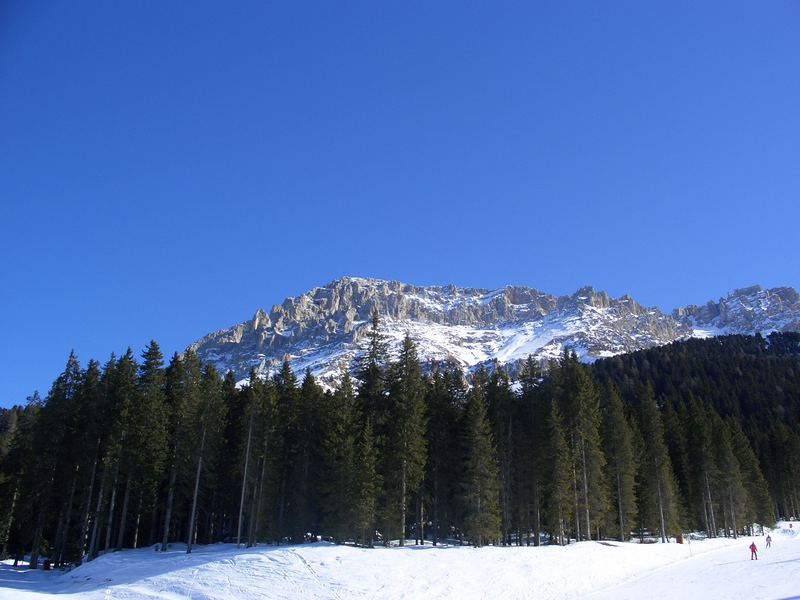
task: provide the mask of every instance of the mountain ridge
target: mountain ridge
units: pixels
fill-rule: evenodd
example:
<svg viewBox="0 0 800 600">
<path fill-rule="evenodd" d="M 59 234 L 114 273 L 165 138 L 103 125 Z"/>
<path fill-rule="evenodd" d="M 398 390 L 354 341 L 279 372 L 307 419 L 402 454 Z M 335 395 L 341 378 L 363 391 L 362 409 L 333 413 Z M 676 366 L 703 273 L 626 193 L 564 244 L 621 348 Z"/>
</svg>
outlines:
<svg viewBox="0 0 800 600">
<path fill-rule="evenodd" d="M 615 298 L 586 285 L 571 295 L 555 296 L 530 287 L 510 285 L 496 289 L 459 287 L 452 284 L 440 286 L 418 286 L 397 281 L 346 276 L 273 305 L 269 312 L 259 307 L 250 320 L 210 333 L 189 346 L 205 362 L 213 363 L 220 371 L 232 370 L 239 381 L 245 379 L 253 368 L 261 375 L 270 375 L 288 356 L 296 373 L 309 369 L 323 384 L 332 385 L 360 354 L 373 311 L 377 311 L 391 352 L 407 333 L 416 341 L 422 362 L 445 361 L 467 370 L 496 363 L 507 365 L 512 372 L 529 355 L 542 362 L 559 355 L 566 346 L 588 361 L 693 337 L 777 331 L 800 331 L 800 295 L 791 286 L 765 289 L 758 285 L 735 289 L 717 301 L 677 308 L 669 314 L 655 307 L 644 307 L 627 294 Z"/>
</svg>

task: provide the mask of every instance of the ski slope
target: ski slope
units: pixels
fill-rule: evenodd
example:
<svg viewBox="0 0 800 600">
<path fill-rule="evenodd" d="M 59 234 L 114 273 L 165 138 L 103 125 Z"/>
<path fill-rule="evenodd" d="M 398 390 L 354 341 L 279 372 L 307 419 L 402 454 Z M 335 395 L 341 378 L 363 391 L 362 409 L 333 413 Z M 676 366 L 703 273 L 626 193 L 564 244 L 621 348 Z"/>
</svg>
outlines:
<svg viewBox="0 0 800 600">
<path fill-rule="evenodd" d="M 198 548 L 188 556 L 177 545 L 164 554 L 150 548 L 112 553 L 66 573 L 16 569 L 7 564 L 0 566 L 0 600 L 30 600 L 57 597 L 64 600 L 192 599 L 197 600 L 257 599 L 347 599 L 354 598 L 409 599 L 417 598 L 500 599 L 546 599 L 591 598 L 595 600 L 636 598 L 775 599 L 800 598 L 800 540 L 786 524 L 772 532 L 773 546 L 767 550 L 763 537 L 696 541 L 689 544 L 582 543 L 564 547 L 516 548 L 420 547 L 361 549 L 322 543 L 283 547 L 236 548 L 228 543 Z M 759 561 L 750 561 L 748 547 L 752 539 L 760 549 Z"/>
</svg>

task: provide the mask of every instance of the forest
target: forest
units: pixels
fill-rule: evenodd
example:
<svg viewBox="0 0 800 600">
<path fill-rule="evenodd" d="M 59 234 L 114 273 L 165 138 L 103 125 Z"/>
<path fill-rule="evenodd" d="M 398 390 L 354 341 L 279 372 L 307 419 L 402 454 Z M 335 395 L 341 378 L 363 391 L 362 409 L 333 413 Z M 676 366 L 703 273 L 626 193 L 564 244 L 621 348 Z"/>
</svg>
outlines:
<svg viewBox="0 0 800 600">
<path fill-rule="evenodd" d="M 788 333 L 689 340 L 583 365 L 571 350 L 545 365 L 528 358 L 514 382 L 499 364 L 466 375 L 450 364 L 422 365 L 410 338 L 391 357 L 375 316 L 357 365 L 333 390 L 323 389 L 309 372 L 299 380 L 288 361 L 269 379 L 252 375 L 245 385 L 199 361 L 191 351 L 173 355 L 167 364 L 156 342 L 151 342 L 138 359 L 131 350 L 102 364 L 92 359 L 83 368 L 74 353 L 44 398 L 34 393 L 26 403 L 0 412 L 0 552 L 4 558 L 26 556 L 34 568 L 44 556 L 58 566 L 78 563 L 117 549 L 182 543 L 190 553 L 194 545 L 224 542 L 248 545 L 301 543 L 320 540 L 361 545 L 426 543 L 520 545 L 561 544 L 585 540 L 667 541 L 690 531 L 713 537 L 750 533 L 752 526 L 799 514 L 800 486 L 793 470 L 800 459 L 800 334 Z"/>
</svg>

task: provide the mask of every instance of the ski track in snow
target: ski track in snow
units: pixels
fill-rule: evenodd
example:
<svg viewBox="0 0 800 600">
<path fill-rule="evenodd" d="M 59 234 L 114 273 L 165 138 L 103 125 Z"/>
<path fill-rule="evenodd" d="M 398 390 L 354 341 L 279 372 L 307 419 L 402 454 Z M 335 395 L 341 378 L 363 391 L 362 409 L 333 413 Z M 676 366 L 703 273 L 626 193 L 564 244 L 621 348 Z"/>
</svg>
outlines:
<svg viewBox="0 0 800 600">
<path fill-rule="evenodd" d="M 174 600 L 283 599 L 311 600 L 448 598 L 469 599 L 566 599 L 619 600 L 649 598 L 701 598 L 705 600 L 744 598 L 751 600 L 800 598 L 800 535 L 784 524 L 772 533 L 773 546 L 767 550 L 764 537 L 695 541 L 688 544 L 583 543 L 562 547 L 420 547 L 363 549 L 324 543 L 290 546 L 261 546 L 247 549 L 228 544 L 197 546 L 189 556 L 179 543 L 163 554 L 150 548 L 111 553 L 70 572 L 17 570 L 7 562 L 0 566 L 0 600 L 38 600 L 57 597 L 64 600 Z M 759 547 L 759 561 L 750 561 L 748 547 L 752 538 Z"/>
</svg>

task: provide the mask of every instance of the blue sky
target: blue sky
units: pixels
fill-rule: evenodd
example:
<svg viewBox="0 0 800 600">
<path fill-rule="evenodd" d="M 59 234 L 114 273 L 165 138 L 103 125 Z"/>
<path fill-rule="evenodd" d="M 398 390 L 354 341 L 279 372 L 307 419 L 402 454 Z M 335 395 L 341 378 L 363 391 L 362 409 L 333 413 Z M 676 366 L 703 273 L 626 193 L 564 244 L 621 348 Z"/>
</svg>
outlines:
<svg viewBox="0 0 800 600">
<path fill-rule="evenodd" d="M 565 295 L 586 284 L 667 309 L 717 298 L 734 288 L 754 284 L 800 286 L 797 226 L 800 218 L 800 2 L 488 2 L 169 2 L 73 1 L 0 3 L 0 406 L 21 403 L 35 388 L 45 394 L 73 347 L 83 363 L 132 347 L 138 355 L 152 337 L 170 354 L 206 333 L 252 317 L 253 312 L 345 274 L 417 282 L 494 288 L 511 283 Z"/>
</svg>

